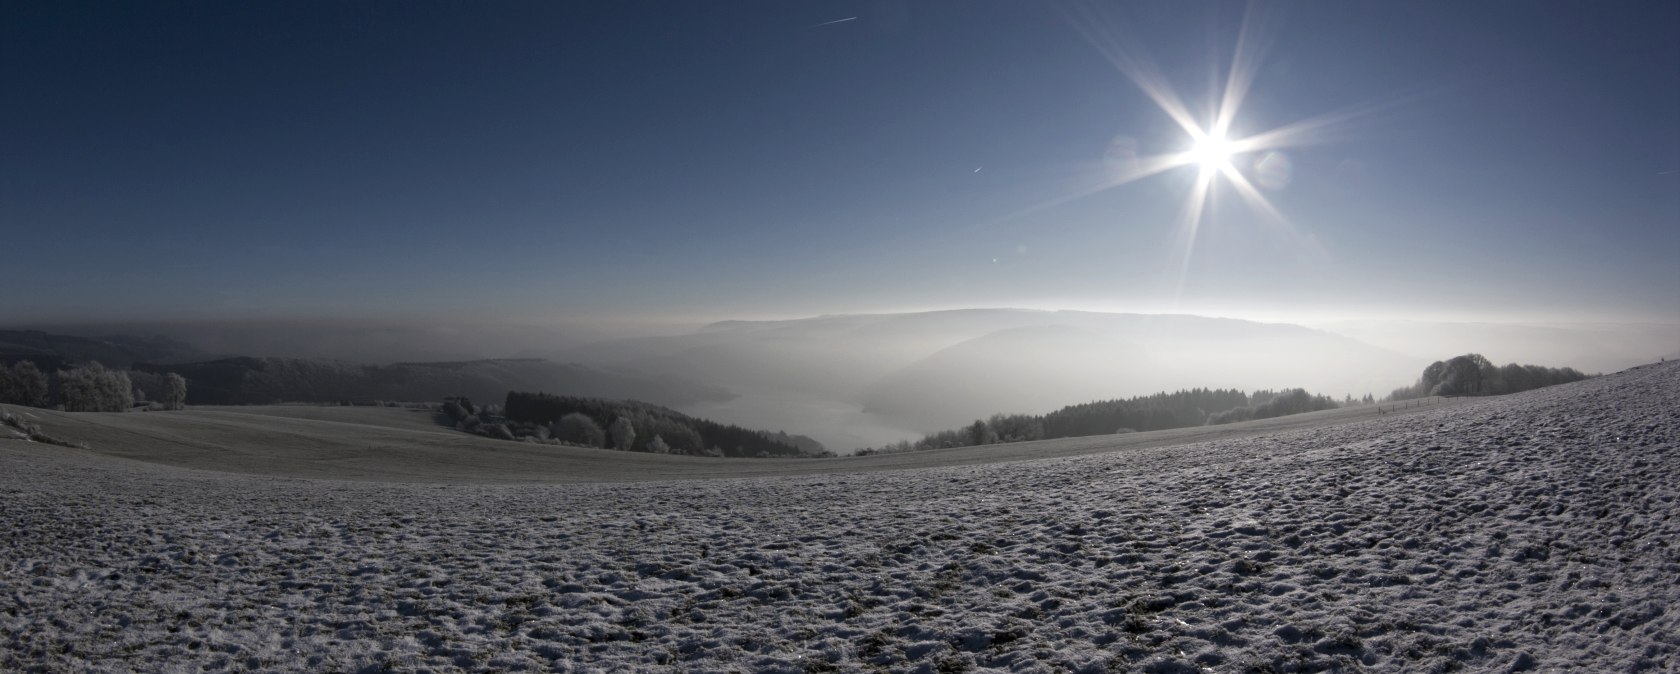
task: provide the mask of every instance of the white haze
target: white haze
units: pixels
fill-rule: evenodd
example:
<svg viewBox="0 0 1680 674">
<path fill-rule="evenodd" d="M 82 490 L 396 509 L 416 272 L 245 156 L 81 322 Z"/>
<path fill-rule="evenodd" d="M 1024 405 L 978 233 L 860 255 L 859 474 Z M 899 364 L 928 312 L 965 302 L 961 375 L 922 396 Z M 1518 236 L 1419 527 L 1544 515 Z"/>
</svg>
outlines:
<svg viewBox="0 0 1680 674">
<path fill-rule="evenodd" d="M 1428 362 L 1472 351 L 1499 363 L 1518 362 L 1606 373 L 1680 353 L 1680 326 L 1673 324 L 1556 324 L 1436 323 L 1417 321 L 1332 321 L 1300 325 L 1193 316 L 1006 309 L 966 309 L 892 314 L 853 314 L 789 320 L 728 321 L 686 328 L 647 319 L 516 324 L 509 321 L 367 320 L 264 321 L 90 326 L 61 330 L 81 334 L 164 334 L 190 342 L 206 354 L 315 357 L 374 363 L 502 357 L 540 357 L 582 364 L 676 385 L 684 382 L 720 386 L 738 396 L 732 400 L 688 404 L 681 411 L 725 422 L 808 435 L 841 453 L 919 436 L 998 413 L 1045 413 L 1071 404 L 1197 387 L 1255 389 L 1301 388 L 1335 397 L 1385 394 L 1413 381 Z"/>
<path fill-rule="evenodd" d="M 1464 353 L 1480 353 L 1499 365 L 1511 362 L 1559 367 L 1574 367 L 1588 373 L 1609 373 L 1662 358 L 1680 356 L 1680 323 L 1520 323 L 1393 321 L 1366 320 L 1362 321 L 1328 321 L 1309 325 L 1409 355 L 1433 360 Z"/>
<path fill-rule="evenodd" d="M 1382 395 L 1412 382 L 1429 362 L 1468 352 L 1482 352 L 1500 364 L 1511 361 L 1606 372 L 1657 359 L 1673 349 L 1674 326 L 1644 325 L 1521 326 L 1408 324 L 1408 331 L 1370 323 L 1310 327 L 1193 316 L 995 309 L 977 309 L 899 314 L 863 314 L 774 321 L 726 321 L 683 334 L 606 342 L 546 354 L 562 359 L 720 385 L 741 396 L 733 401 L 697 404 L 683 410 L 727 422 L 808 434 L 840 452 L 910 438 L 998 413 L 1045 413 L 1066 405 L 1196 387 L 1254 389 L 1303 388 L 1332 397 Z"/>
</svg>

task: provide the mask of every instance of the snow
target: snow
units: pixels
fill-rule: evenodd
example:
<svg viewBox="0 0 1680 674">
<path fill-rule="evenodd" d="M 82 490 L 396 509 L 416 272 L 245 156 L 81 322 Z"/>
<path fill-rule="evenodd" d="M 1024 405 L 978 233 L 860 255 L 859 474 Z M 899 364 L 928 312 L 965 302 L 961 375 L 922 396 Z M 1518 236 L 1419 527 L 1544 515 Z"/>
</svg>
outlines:
<svg viewBox="0 0 1680 674">
<path fill-rule="evenodd" d="M 1255 437 L 1035 461 L 827 475 L 623 484 L 493 485 L 392 484 L 239 475 L 144 463 L 16 440 L 0 440 L 0 670 L 89 672 L 237 670 L 348 671 L 999 671 L 1049 672 L 1538 671 L 1680 671 L 1680 523 L 1679 518 L 1680 367 L 1670 362 L 1557 388 L 1408 415 Z"/>
</svg>

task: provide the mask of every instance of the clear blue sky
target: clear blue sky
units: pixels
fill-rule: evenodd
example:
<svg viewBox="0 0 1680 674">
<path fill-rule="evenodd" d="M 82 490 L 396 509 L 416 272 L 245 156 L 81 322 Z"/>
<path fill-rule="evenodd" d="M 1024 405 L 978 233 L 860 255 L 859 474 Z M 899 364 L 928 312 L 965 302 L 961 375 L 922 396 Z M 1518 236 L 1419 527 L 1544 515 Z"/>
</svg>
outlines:
<svg viewBox="0 0 1680 674">
<path fill-rule="evenodd" d="M 1051 4 L 1031 2 L 6 3 L 0 15 L 0 322 L 403 317 L 409 320 L 710 319 L 983 306 L 1198 312 L 1242 316 L 1452 317 L 1680 321 L 1680 3 L 1327 2 L 1259 7 L 1252 16 L 1269 45 L 1232 129 L 1233 137 L 1352 110 L 1324 142 L 1279 149 L 1291 170 L 1260 190 L 1288 224 L 1267 220 L 1218 179 L 1181 282 L 1169 257 L 1197 167 L 1186 166 L 1073 200 L 1063 199 L 1116 170 L 1116 147 L 1151 156 L 1187 150 L 1188 136 L 1102 53 L 1103 44 L 1146 59 L 1204 120 L 1246 15 L 1238 3 Z M 1232 166 L 1257 181 L 1259 156 L 1243 155 Z"/>
</svg>

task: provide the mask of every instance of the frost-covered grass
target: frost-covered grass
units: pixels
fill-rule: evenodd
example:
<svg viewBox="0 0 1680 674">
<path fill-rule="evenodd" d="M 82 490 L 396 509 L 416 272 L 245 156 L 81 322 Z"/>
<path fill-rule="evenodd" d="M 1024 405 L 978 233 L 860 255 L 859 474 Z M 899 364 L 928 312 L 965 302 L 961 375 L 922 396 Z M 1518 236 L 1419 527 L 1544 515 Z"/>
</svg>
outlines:
<svg viewBox="0 0 1680 674">
<path fill-rule="evenodd" d="M 0 439 L 0 671 L 615 671 L 1258 671 L 1680 671 L 1679 503 L 1680 367 L 1669 363 L 1562 387 L 1415 414 L 1265 436 L 1038 461 L 828 475 L 627 484 L 519 485 L 382 484 L 237 475 L 150 464 Z"/>
</svg>

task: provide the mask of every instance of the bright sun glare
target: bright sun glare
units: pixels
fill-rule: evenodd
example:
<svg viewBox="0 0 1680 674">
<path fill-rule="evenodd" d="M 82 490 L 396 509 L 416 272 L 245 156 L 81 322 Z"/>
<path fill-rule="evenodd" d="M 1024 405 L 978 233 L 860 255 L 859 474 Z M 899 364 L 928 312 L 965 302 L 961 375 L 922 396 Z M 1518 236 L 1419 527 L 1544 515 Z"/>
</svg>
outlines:
<svg viewBox="0 0 1680 674">
<path fill-rule="evenodd" d="M 1236 144 L 1219 135 L 1205 135 L 1195 141 L 1190 152 L 1190 159 L 1205 171 L 1218 171 L 1229 165 L 1232 157 L 1237 151 Z"/>
</svg>

